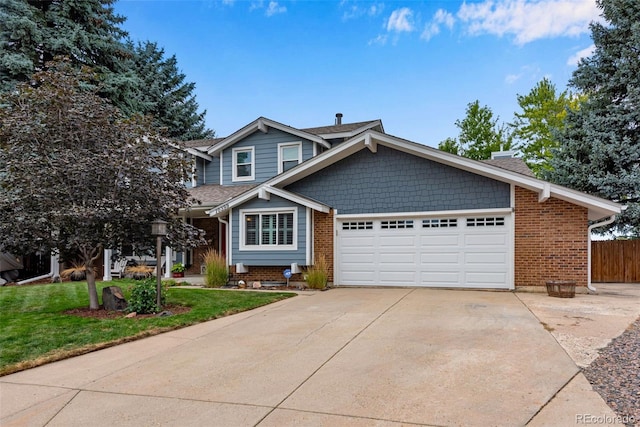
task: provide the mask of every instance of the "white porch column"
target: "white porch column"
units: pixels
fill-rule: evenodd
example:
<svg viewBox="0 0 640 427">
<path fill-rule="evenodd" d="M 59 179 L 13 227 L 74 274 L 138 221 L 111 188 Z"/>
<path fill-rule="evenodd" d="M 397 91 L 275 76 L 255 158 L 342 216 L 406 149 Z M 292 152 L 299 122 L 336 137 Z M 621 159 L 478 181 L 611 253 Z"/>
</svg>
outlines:
<svg viewBox="0 0 640 427">
<path fill-rule="evenodd" d="M 110 281 L 112 280 L 111 271 L 111 262 L 112 250 L 110 249 L 104 249 L 103 254 L 104 273 L 103 277 L 103 281 Z"/>
<path fill-rule="evenodd" d="M 164 277 L 167 278 L 171 278 L 171 271 L 173 263 L 173 252 L 171 247 L 167 246 L 165 248 L 165 272 Z"/>
</svg>

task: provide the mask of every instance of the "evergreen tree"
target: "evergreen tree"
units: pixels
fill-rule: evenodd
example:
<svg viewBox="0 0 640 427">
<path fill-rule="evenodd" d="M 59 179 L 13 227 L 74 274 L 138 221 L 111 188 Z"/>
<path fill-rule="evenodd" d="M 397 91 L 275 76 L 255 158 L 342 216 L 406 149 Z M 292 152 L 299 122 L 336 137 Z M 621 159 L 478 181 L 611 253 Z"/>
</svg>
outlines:
<svg viewBox="0 0 640 427">
<path fill-rule="evenodd" d="M 13 90 L 18 83 L 28 81 L 35 72 L 45 70 L 45 64 L 57 56 L 67 56 L 78 70 L 83 66 L 90 66 L 100 77 L 99 94 L 108 99 L 127 116 L 138 113 L 155 115 L 155 124 L 165 129 L 170 137 L 183 140 L 213 137 L 213 131 L 205 129 L 204 118 L 206 112 L 198 113 L 198 105 L 193 94 L 194 83 L 185 83 L 185 76 L 178 71 L 176 58 L 163 59 L 164 51 L 155 44 L 147 42 L 135 48 L 132 42 L 124 42 L 128 34 L 120 27 L 126 18 L 115 14 L 112 6 L 115 0 L 1 0 L 0 8 L 0 93 Z"/>
<path fill-rule="evenodd" d="M 627 205 L 627 209 L 619 217 L 611 228 L 623 233 L 640 236 L 640 27 L 640 3 L 636 0 L 597 0 L 607 24 L 592 23 L 591 29 L 595 50 L 592 56 L 581 61 L 573 75 L 571 85 L 588 96 L 577 111 L 570 111 L 566 119 L 566 125 L 560 137 L 560 146 L 551 162 L 553 170 L 547 176 L 555 182 Z"/>
<path fill-rule="evenodd" d="M 166 136 L 181 140 L 190 140 L 210 138 L 214 138 L 214 131 L 205 128 L 204 118 L 207 111 L 198 114 L 198 105 L 193 94 L 195 83 L 186 83 L 184 74 L 179 72 L 175 55 L 165 59 L 164 49 L 158 47 L 156 43 L 148 41 L 134 46 L 130 40 L 127 47 L 134 52 L 133 68 L 141 80 L 141 86 L 137 96 L 140 113 L 154 116 L 154 124 L 165 131 Z"/>
<path fill-rule="evenodd" d="M 492 152 L 512 149 L 512 137 L 507 128 L 503 125 L 498 125 L 498 118 L 494 118 L 492 110 L 487 106 L 480 107 L 478 99 L 472 103 L 468 104 L 465 118 L 461 120 L 456 120 L 455 125 L 460 129 L 460 133 L 457 139 L 452 138 L 448 138 L 440 143 L 438 149 L 473 159 L 477 160 L 490 159 Z"/>
</svg>

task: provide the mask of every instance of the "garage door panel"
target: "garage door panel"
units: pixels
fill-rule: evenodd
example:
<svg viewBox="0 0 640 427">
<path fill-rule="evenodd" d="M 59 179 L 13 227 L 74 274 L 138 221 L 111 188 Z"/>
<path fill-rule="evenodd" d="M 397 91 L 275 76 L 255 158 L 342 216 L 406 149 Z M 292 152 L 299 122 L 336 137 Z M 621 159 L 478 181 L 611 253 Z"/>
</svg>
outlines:
<svg viewBox="0 0 640 427">
<path fill-rule="evenodd" d="M 495 264 L 504 265 L 507 261 L 507 254 L 503 252 L 466 252 L 464 257 L 467 264 Z"/>
<path fill-rule="evenodd" d="M 420 257 L 422 266 L 445 264 L 453 264 L 458 265 L 460 261 L 461 256 L 458 250 L 457 252 L 439 253 L 422 253 Z"/>
<path fill-rule="evenodd" d="M 373 220 L 371 229 L 344 230 L 339 226 L 337 249 L 339 279 L 342 285 L 422 286 L 440 287 L 495 288 L 509 289 L 512 272 L 511 217 L 506 215 L 503 223 L 497 225 L 491 215 L 486 218 L 479 216 L 457 218 L 457 222 L 449 217 L 439 220 L 411 218 L 415 228 L 389 228 L 404 220 Z M 472 223 L 477 226 L 466 226 Z"/>
<path fill-rule="evenodd" d="M 483 234 L 469 234 L 465 235 L 464 242 L 466 246 L 498 246 L 503 247 L 507 242 L 507 234 L 493 234 L 485 233 Z"/>
<path fill-rule="evenodd" d="M 429 247 L 458 246 L 460 243 L 461 237 L 458 235 L 443 235 L 435 234 L 433 235 L 424 235 L 420 236 L 420 246 L 423 248 Z"/>
<path fill-rule="evenodd" d="M 420 282 L 427 285 L 425 286 L 443 287 L 456 286 L 460 281 L 460 273 L 456 271 L 446 272 L 422 272 L 420 276 Z"/>
</svg>

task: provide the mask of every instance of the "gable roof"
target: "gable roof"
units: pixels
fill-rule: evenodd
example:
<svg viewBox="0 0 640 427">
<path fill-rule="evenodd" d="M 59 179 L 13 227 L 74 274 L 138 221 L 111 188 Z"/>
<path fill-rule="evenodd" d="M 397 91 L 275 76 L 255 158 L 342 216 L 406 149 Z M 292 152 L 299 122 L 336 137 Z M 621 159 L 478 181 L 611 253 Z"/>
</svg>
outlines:
<svg viewBox="0 0 640 427">
<path fill-rule="evenodd" d="M 597 220 L 622 212 L 623 206 L 614 202 L 544 181 L 529 175 L 502 168 L 486 162 L 477 161 L 452 154 L 430 147 L 390 135 L 369 130 L 265 182 L 250 192 L 252 194 L 271 187 L 282 188 L 316 172 L 363 149 L 368 149 L 375 153 L 379 144 L 432 161 L 493 179 L 522 187 L 538 193 L 540 203 L 554 197 L 587 208 L 589 220 Z M 232 207 L 241 200 L 231 200 L 228 205 Z"/>
<path fill-rule="evenodd" d="M 210 147 L 206 152 L 210 155 L 215 155 L 228 147 L 250 135 L 258 131 L 265 133 L 267 133 L 269 128 L 273 128 L 317 143 L 327 148 L 331 148 L 331 145 L 320 136 L 300 130 L 263 117 L 260 117 L 218 143 Z"/>
</svg>

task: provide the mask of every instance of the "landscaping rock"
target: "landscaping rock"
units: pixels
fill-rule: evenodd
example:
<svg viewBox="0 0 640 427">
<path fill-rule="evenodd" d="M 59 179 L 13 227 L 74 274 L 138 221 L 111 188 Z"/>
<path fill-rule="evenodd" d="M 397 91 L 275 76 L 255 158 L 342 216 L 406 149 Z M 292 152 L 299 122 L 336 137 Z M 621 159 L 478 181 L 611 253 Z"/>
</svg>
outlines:
<svg viewBox="0 0 640 427">
<path fill-rule="evenodd" d="M 173 313 L 171 311 L 167 310 L 161 312 L 156 315 L 158 317 L 166 317 L 173 316 Z"/>
<path fill-rule="evenodd" d="M 134 318 L 138 315 L 137 314 L 136 312 L 132 312 L 128 314 L 124 317 L 127 318 Z"/>
<path fill-rule="evenodd" d="M 120 288 L 116 286 L 111 286 L 103 288 L 102 295 L 104 309 L 110 311 L 121 311 L 127 308 L 128 305 Z"/>
</svg>

